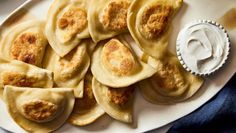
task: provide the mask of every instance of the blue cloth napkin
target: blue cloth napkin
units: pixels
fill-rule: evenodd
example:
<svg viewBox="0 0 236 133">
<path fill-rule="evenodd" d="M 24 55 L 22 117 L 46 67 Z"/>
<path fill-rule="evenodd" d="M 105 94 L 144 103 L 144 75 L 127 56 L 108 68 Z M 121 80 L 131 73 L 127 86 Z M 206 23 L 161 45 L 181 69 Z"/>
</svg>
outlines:
<svg viewBox="0 0 236 133">
<path fill-rule="evenodd" d="M 236 75 L 233 76 L 233 77 L 218 94 L 204 105 L 194 112 L 174 122 L 173 126 L 169 129 L 168 133 L 200 133 L 205 132 L 220 133 L 236 133 Z"/>
</svg>

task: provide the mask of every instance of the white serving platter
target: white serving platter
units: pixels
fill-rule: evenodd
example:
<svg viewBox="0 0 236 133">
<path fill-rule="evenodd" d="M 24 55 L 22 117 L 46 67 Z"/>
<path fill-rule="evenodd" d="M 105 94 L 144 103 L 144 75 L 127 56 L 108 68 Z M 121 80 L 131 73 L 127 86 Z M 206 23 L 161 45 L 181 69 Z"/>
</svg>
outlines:
<svg viewBox="0 0 236 133">
<path fill-rule="evenodd" d="M 231 40 L 231 53 L 227 62 L 217 73 L 206 78 L 205 83 L 199 91 L 193 97 L 188 100 L 184 102 L 172 105 L 154 105 L 147 102 L 143 98 L 139 93 L 136 95 L 134 107 L 134 125 L 128 125 L 114 120 L 107 115 L 104 116 L 94 123 L 88 126 L 82 127 L 78 127 L 66 124 L 55 132 L 65 133 L 70 132 L 70 133 L 79 132 L 105 132 L 109 133 L 124 132 L 142 132 L 161 127 L 182 117 L 192 112 L 204 104 L 218 92 L 221 90 L 221 89 L 234 74 L 236 70 L 236 60 L 233 58 L 236 57 L 236 30 L 231 30 L 227 33 L 229 33 Z M 236 0 L 185 0 L 182 8 L 175 18 L 173 22 L 174 29 L 171 35 L 170 42 L 170 49 L 174 52 L 176 38 L 178 33 L 183 26 L 187 23 L 195 20 L 202 19 L 208 19 L 217 21 L 220 17 L 224 15 L 227 11 L 235 6 L 236 8 Z M 28 18 L 41 19 L 46 19 L 47 11 L 52 1 L 53 0 L 32 0 L 32 2 L 23 7 L 28 10 Z M 5 106 L 4 102 L 0 99 L 0 126 L 10 131 L 20 133 L 25 131 L 18 126 L 11 118 L 8 113 Z"/>
</svg>

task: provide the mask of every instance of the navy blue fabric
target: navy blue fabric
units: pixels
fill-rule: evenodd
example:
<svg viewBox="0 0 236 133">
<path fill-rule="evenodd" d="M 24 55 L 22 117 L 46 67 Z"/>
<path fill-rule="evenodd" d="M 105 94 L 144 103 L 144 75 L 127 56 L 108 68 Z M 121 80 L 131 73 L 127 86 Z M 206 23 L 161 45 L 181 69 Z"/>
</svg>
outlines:
<svg viewBox="0 0 236 133">
<path fill-rule="evenodd" d="M 203 106 L 194 112 L 174 122 L 173 126 L 169 129 L 168 133 L 202 133 L 206 132 L 219 133 L 236 133 L 236 75 L 234 75 L 234 76 L 217 95 L 208 102 Z"/>
</svg>

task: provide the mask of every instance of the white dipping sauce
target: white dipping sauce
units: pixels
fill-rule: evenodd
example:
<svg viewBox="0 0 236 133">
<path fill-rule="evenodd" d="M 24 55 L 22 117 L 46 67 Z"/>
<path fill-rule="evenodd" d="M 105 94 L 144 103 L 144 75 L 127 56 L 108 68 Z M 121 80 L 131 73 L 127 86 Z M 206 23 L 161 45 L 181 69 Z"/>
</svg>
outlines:
<svg viewBox="0 0 236 133">
<path fill-rule="evenodd" d="M 221 28 L 211 23 L 205 22 L 195 22 L 197 23 L 192 23 L 192 24 L 185 27 L 180 33 L 177 40 L 177 50 L 188 69 L 189 69 L 193 72 L 199 74 L 204 74 L 213 72 L 223 65 L 227 57 L 229 49 L 229 39 L 225 31 L 222 26 Z"/>
</svg>

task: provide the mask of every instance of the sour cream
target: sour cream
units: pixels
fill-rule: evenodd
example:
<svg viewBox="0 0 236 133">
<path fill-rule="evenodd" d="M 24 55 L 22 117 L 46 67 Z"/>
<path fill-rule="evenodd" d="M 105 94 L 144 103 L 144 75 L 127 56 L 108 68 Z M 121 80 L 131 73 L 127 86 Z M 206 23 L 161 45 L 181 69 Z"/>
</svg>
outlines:
<svg viewBox="0 0 236 133">
<path fill-rule="evenodd" d="M 208 74 L 213 72 L 222 66 L 227 58 L 228 53 L 229 49 L 229 39 L 227 34 L 223 27 L 216 23 L 208 21 L 198 21 L 200 22 L 195 22 L 188 25 L 179 33 L 177 41 L 177 52 L 180 57 L 181 60 L 182 58 L 182 64 L 186 65 L 185 67 L 194 73 L 199 74 Z"/>
</svg>

